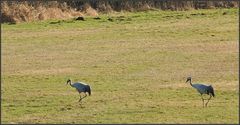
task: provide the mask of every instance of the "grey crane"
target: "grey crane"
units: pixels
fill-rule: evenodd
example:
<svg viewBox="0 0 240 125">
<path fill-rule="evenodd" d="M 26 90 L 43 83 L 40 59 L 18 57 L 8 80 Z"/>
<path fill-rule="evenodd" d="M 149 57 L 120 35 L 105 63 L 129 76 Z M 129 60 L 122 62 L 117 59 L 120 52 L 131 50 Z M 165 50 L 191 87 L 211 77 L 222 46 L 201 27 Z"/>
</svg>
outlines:
<svg viewBox="0 0 240 125">
<path fill-rule="evenodd" d="M 189 81 L 190 81 L 190 85 L 198 91 L 201 95 L 203 103 L 203 108 L 204 106 L 204 100 L 208 100 L 206 104 L 205 105 L 207 108 L 207 105 L 212 96 L 214 97 L 215 96 L 213 87 L 211 85 L 197 84 L 199 83 L 192 84 L 192 78 L 190 77 L 188 77 L 186 83 Z M 208 99 L 204 99 L 202 95 L 205 94 L 206 94 L 210 96 Z"/>
<path fill-rule="evenodd" d="M 84 98 L 88 95 L 86 94 L 87 92 L 90 97 L 91 93 L 91 89 L 89 85 L 85 83 L 81 82 L 71 83 L 73 82 L 69 79 L 68 79 L 66 84 L 70 84 L 70 86 L 76 88 L 76 89 L 79 93 L 80 97 L 79 102 Z M 86 95 L 83 97 L 81 97 L 81 93 L 84 93 Z"/>
</svg>

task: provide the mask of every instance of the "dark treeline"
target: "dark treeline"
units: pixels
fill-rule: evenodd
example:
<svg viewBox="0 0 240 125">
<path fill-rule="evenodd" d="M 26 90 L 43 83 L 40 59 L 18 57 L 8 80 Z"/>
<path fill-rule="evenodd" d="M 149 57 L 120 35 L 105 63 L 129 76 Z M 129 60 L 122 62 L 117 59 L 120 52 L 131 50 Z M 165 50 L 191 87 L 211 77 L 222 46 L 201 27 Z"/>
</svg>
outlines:
<svg viewBox="0 0 240 125">
<path fill-rule="evenodd" d="M 201 9 L 220 8 L 227 8 L 238 7 L 239 5 L 238 0 L 74 0 L 72 1 L 68 1 L 67 3 L 71 6 L 80 10 L 84 8 L 84 4 L 88 4 L 93 8 L 99 11 L 100 12 L 108 12 L 109 10 L 118 11 L 126 10 L 127 11 L 141 10 L 150 9 L 155 8 L 153 9 L 170 10 L 180 10 L 197 9 Z"/>
</svg>

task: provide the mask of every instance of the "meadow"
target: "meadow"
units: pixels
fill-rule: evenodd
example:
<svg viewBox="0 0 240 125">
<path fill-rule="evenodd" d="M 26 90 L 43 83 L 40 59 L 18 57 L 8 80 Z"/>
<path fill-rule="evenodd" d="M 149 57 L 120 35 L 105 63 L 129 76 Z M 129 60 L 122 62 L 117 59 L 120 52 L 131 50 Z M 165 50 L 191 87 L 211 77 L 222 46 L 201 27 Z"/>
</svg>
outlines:
<svg viewBox="0 0 240 125">
<path fill-rule="evenodd" d="M 66 20 L 52 20 L 18 24 L 14 25 L 3 23 L 2 28 L 2 37 L 1 50 L 2 54 L 1 105 L 1 123 L 8 123 L 216 123 L 237 124 L 239 120 L 239 85 L 238 72 L 239 66 L 238 61 L 238 9 L 199 9 L 201 10 L 178 11 L 163 11 L 159 10 L 140 12 L 120 12 L 100 15 L 100 20 L 93 19 L 93 17 L 86 17 L 84 22 L 72 19 Z M 200 94 L 185 81 L 188 76 L 192 76 L 194 82 L 210 84 L 214 87 L 216 96 L 210 101 L 207 108 L 203 108 Z M 75 89 L 65 84 L 68 78 L 74 81 L 80 81 L 90 84 L 92 91 L 92 95 L 83 99 L 82 103 L 78 103 L 79 95 Z M 109 17 L 114 21 L 109 21 Z"/>
</svg>

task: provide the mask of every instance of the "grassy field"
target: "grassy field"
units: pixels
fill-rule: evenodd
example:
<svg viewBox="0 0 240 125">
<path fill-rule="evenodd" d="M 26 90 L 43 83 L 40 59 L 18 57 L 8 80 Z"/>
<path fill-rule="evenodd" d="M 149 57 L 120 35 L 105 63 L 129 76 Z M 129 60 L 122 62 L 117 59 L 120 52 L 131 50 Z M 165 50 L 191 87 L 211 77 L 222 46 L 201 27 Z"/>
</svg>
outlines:
<svg viewBox="0 0 240 125">
<path fill-rule="evenodd" d="M 91 17 L 87 17 L 86 21 L 64 20 L 51 20 L 42 22 L 24 23 L 14 25 L 2 24 L 2 86 L 1 90 L 2 98 L 2 123 L 233 123 L 237 124 L 239 120 L 238 57 L 238 9 L 214 9 L 210 10 L 172 11 L 152 11 L 131 13 L 126 12 L 101 15 L 101 20 L 95 20 Z M 207 108 L 203 108 L 200 94 L 184 81 L 190 74 L 195 82 L 200 82 L 213 85 L 216 97 L 211 100 Z M 69 77 L 74 81 L 80 81 L 90 84 L 92 91 L 92 95 L 84 99 L 82 104 L 78 103 L 79 95 L 75 89 L 65 84 Z M 106 19 L 110 16 L 114 20 L 111 22 Z"/>
</svg>

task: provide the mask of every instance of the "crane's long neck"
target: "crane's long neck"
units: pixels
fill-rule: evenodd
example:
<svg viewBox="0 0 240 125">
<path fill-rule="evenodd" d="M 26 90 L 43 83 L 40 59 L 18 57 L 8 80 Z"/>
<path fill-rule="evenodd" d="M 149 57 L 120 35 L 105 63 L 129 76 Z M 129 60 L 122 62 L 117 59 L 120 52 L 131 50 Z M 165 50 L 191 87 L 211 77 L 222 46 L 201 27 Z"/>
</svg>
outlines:
<svg viewBox="0 0 240 125">
<path fill-rule="evenodd" d="M 192 80 L 190 78 L 189 82 L 192 87 Z"/>
<path fill-rule="evenodd" d="M 70 86 L 73 87 L 72 82 L 73 81 L 69 81 Z"/>
</svg>

